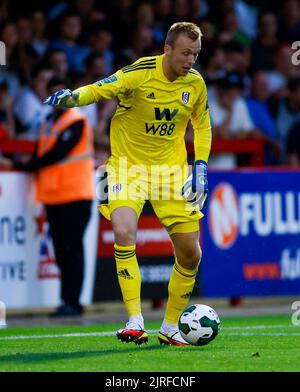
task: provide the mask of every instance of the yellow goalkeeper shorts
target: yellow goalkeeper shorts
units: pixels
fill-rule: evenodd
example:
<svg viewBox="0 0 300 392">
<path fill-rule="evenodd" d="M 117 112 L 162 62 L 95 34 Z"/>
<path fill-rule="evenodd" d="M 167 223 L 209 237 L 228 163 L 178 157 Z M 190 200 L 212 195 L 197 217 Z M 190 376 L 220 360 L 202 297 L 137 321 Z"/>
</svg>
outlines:
<svg viewBox="0 0 300 392">
<path fill-rule="evenodd" d="M 181 196 L 181 189 L 187 174 L 184 168 L 157 170 L 151 170 L 143 166 L 139 166 L 121 167 L 121 165 L 112 165 L 108 162 L 106 166 L 107 174 L 108 196 L 107 201 L 98 205 L 98 209 L 105 218 L 110 220 L 110 216 L 113 211 L 120 207 L 127 207 L 132 208 L 136 213 L 138 219 L 147 200 L 149 200 L 158 218 L 169 234 L 194 232 L 199 230 L 199 221 L 204 215 L 196 209 Z"/>
</svg>

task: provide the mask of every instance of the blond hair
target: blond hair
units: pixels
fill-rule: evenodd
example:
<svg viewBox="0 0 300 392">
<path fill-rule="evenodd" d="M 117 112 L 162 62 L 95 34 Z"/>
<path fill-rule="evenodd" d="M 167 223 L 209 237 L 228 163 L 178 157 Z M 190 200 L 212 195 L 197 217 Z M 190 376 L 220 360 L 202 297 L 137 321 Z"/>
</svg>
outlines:
<svg viewBox="0 0 300 392">
<path fill-rule="evenodd" d="M 189 22 L 178 22 L 173 24 L 170 28 L 168 32 L 165 40 L 165 44 L 170 44 L 168 45 L 173 46 L 176 40 L 180 34 L 184 34 L 188 36 L 190 39 L 194 41 L 201 38 L 202 37 L 202 33 L 200 29 L 196 24 Z"/>
</svg>

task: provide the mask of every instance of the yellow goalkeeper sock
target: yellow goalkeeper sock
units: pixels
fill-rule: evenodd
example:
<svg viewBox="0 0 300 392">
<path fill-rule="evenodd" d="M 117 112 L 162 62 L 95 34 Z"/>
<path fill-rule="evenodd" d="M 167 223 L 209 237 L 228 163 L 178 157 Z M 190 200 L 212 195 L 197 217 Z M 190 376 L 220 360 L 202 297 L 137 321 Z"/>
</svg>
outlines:
<svg viewBox="0 0 300 392">
<path fill-rule="evenodd" d="M 179 265 L 176 260 L 169 282 L 168 291 L 169 295 L 165 314 L 164 321 L 170 324 L 177 325 L 180 315 L 187 305 L 193 289 L 198 268 L 194 270 L 190 270 L 186 269 Z"/>
<path fill-rule="evenodd" d="M 124 303 L 128 313 L 129 317 L 141 315 L 141 302 L 140 298 L 141 286 L 141 277 L 135 251 L 135 245 L 129 246 L 121 246 L 116 244 L 114 245 L 115 251 L 115 255 L 118 279 L 122 294 Z"/>
</svg>

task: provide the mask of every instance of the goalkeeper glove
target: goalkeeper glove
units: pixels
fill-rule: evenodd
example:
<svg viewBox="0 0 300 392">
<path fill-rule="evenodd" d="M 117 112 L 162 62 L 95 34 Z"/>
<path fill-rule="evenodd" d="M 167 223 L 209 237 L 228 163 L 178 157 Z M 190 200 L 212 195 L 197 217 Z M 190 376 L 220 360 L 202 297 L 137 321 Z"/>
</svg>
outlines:
<svg viewBox="0 0 300 392">
<path fill-rule="evenodd" d="M 203 161 L 199 160 L 194 163 L 193 173 L 187 178 L 182 188 L 182 196 L 195 207 L 198 206 L 200 211 L 206 207 L 208 200 L 208 192 L 207 169 L 207 163 Z"/>
<path fill-rule="evenodd" d="M 65 107 L 70 108 L 77 106 L 77 105 L 79 101 L 79 92 L 73 92 L 69 89 L 62 89 L 58 91 L 47 97 L 43 103 L 50 105 Z"/>
</svg>

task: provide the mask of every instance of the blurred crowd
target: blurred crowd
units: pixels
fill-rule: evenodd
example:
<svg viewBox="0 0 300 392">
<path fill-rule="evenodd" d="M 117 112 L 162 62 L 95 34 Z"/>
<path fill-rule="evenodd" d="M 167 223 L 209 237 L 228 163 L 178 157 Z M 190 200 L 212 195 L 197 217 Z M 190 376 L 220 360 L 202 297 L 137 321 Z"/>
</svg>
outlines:
<svg viewBox="0 0 300 392">
<path fill-rule="evenodd" d="M 265 164 L 283 164 L 300 165 L 300 64 L 300 51 L 297 58 L 297 48 L 300 49 L 300 0 L 271 1 L 219 0 L 115 0 L 107 1 L 85 0 L 29 2 L 22 4 L 18 1 L 0 0 L 0 39 L 6 46 L 6 66 L 0 66 L 0 139 L 6 137 L 36 140 L 39 127 L 52 109 L 41 102 L 47 95 L 46 89 L 47 83 L 54 75 L 67 78 L 71 89 L 99 80 L 141 57 L 162 54 L 166 32 L 174 21 L 191 21 L 199 25 L 203 34 L 202 49 L 195 66 L 202 74 L 207 84 L 214 139 L 221 140 L 259 138 L 265 143 Z M 98 163 L 103 162 L 109 154 L 109 126 L 116 104 L 113 100 L 82 107 L 94 131 L 94 139 Z M 241 157 L 226 153 L 212 156 L 210 165 L 223 168 L 245 163 Z M 192 141 L 192 129 L 186 137 Z"/>
</svg>

